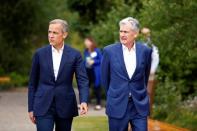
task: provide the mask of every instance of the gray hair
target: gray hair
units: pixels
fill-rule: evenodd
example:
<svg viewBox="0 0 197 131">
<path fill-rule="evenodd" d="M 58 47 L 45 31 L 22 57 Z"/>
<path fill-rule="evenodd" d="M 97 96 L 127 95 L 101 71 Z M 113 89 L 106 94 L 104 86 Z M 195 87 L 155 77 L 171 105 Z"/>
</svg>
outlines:
<svg viewBox="0 0 197 131">
<path fill-rule="evenodd" d="M 68 32 L 68 25 L 67 21 L 60 19 L 55 19 L 51 21 L 50 20 L 49 24 L 61 24 L 63 33 Z"/>
<path fill-rule="evenodd" d="M 132 17 L 128 17 L 123 19 L 119 22 L 119 26 L 127 24 L 130 24 L 131 25 L 131 29 L 136 32 L 139 32 L 140 28 L 139 25 L 139 21 L 136 19 Z"/>
</svg>

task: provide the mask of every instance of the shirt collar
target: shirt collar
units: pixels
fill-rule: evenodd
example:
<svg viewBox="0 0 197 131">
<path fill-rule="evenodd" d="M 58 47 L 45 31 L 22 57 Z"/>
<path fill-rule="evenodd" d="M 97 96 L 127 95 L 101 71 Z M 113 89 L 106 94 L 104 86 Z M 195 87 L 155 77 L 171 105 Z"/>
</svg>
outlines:
<svg viewBox="0 0 197 131">
<path fill-rule="evenodd" d="M 136 44 L 134 40 L 134 44 L 130 51 L 135 51 L 136 47 Z M 123 51 L 127 50 L 128 51 L 130 50 L 123 44 L 122 43 L 122 47 Z"/>
<path fill-rule="evenodd" d="M 58 52 L 58 50 L 52 46 L 52 51 L 54 52 Z M 63 52 L 64 47 L 64 43 L 62 47 L 59 51 L 59 52 Z"/>
</svg>

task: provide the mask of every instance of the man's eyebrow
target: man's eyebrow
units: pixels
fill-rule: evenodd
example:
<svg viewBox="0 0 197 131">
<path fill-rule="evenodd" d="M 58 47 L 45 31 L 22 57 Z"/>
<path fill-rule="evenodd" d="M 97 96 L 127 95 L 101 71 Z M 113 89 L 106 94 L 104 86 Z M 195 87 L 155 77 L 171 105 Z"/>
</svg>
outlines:
<svg viewBox="0 0 197 131">
<path fill-rule="evenodd" d="M 118 30 L 121 32 L 128 32 L 130 31 L 122 30 Z"/>
<path fill-rule="evenodd" d="M 57 33 L 59 32 L 55 31 L 48 30 L 48 32 Z"/>
</svg>

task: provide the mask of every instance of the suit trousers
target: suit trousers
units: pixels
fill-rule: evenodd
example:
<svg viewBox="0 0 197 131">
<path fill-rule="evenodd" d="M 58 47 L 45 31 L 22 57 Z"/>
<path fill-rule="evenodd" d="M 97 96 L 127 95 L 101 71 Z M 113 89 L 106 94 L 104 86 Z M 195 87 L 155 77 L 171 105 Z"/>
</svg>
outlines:
<svg viewBox="0 0 197 131">
<path fill-rule="evenodd" d="M 54 99 L 47 113 L 43 116 L 36 116 L 36 123 L 37 131 L 53 131 L 54 127 L 55 124 L 55 131 L 71 131 L 72 123 L 73 118 L 60 118 L 57 113 L 55 103 L 55 99 Z"/>
<path fill-rule="evenodd" d="M 132 129 L 132 131 L 147 131 L 147 116 L 142 116 L 139 114 L 138 113 L 133 103 L 132 98 L 130 98 L 128 103 L 127 110 L 123 118 L 117 119 L 119 118 L 116 118 L 108 117 L 109 125 L 109 131 L 128 131 L 128 125 L 130 122 Z"/>
</svg>

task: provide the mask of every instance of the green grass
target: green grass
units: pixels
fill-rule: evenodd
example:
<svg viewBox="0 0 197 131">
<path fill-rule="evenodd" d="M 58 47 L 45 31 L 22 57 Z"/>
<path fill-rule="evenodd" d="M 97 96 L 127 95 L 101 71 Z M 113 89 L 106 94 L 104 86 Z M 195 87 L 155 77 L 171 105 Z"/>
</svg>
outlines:
<svg viewBox="0 0 197 131">
<path fill-rule="evenodd" d="M 107 117 L 102 116 L 96 117 L 93 116 L 89 117 L 77 117 L 75 118 L 73 123 L 74 131 L 108 131 L 108 124 Z"/>
</svg>

